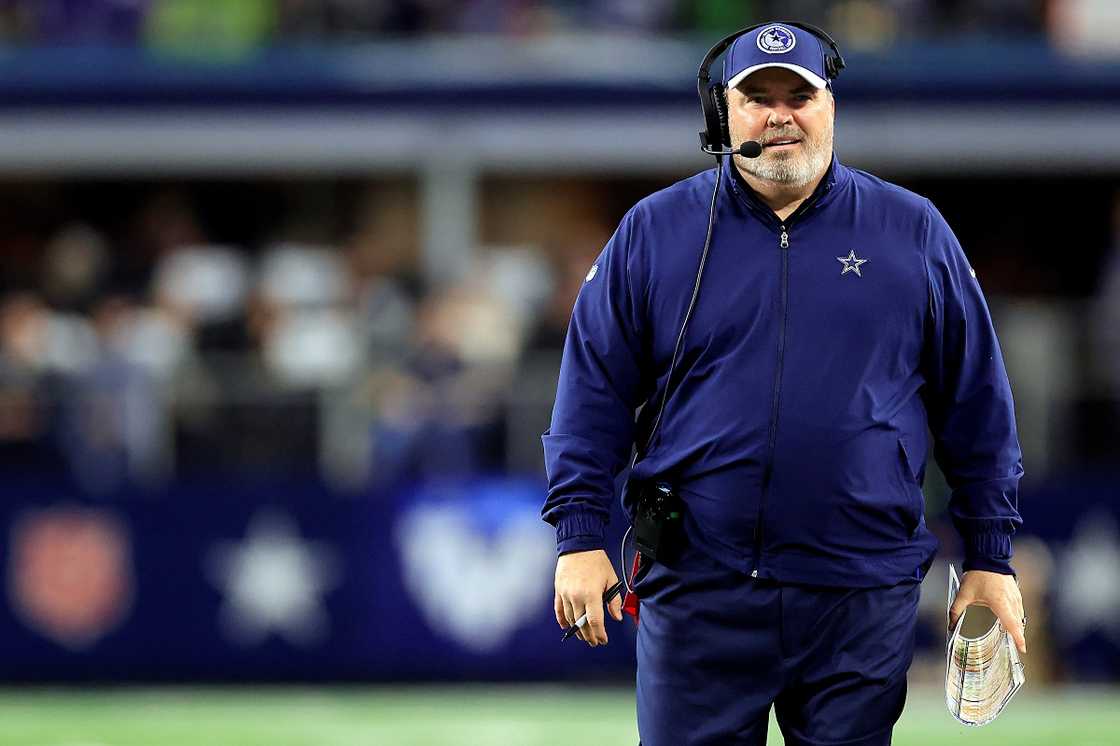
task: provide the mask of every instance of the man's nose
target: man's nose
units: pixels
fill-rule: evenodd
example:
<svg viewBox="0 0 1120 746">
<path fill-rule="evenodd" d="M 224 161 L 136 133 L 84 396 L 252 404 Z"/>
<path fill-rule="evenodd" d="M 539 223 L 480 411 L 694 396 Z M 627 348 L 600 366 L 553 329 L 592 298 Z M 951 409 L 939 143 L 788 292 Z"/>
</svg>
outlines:
<svg viewBox="0 0 1120 746">
<path fill-rule="evenodd" d="M 773 106 L 770 110 L 767 125 L 770 126 L 782 126 L 791 123 L 793 118 L 792 110 L 788 107 L 781 104 Z"/>
</svg>

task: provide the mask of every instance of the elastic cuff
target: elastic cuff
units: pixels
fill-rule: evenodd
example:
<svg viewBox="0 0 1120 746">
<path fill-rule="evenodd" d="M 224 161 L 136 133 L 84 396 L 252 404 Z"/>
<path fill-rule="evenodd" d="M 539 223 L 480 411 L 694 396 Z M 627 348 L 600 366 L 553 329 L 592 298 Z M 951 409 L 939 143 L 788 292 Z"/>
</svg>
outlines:
<svg viewBox="0 0 1120 746">
<path fill-rule="evenodd" d="M 1010 564 L 1012 553 L 1011 534 L 1001 533 L 982 533 L 965 537 L 965 559 L 963 563 L 963 571 L 979 570 L 1011 575 L 1016 575 Z"/>
<path fill-rule="evenodd" d="M 605 545 L 602 539 L 595 539 L 588 537 L 575 537 L 557 544 L 557 555 L 560 556 L 567 554 L 578 552 L 596 550 L 605 550 Z"/>
<path fill-rule="evenodd" d="M 557 548 L 558 554 L 604 548 L 605 544 L 604 539 L 605 521 L 596 514 L 582 511 L 568 514 L 559 520 L 556 524 Z"/>
</svg>

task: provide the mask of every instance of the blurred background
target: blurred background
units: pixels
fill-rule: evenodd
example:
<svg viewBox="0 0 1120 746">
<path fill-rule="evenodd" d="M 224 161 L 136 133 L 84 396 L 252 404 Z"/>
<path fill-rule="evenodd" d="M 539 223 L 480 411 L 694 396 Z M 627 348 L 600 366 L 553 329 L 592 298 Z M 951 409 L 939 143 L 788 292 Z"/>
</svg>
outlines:
<svg viewBox="0 0 1120 746">
<path fill-rule="evenodd" d="M 625 211 L 640 197 L 712 165 L 697 149 L 696 67 L 710 44 L 736 28 L 775 17 L 816 23 L 837 37 L 849 65 L 836 85 L 839 158 L 933 198 L 960 238 L 988 296 L 1012 380 L 1026 467 L 1015 561 L 1030 617 L 1026 688 L 982 735 L 988 743 L 1117 743 L 1120 656 L 1120 3 L 1109 0 L 142 0 L 0 0 L 0 664 L 0 741 L 6 743 L 557 744 L 592 735 L 603 743 L 633 743 L 633 623 L 609 624 L 610 646 L 561 645 L 551 609 L 554 536 L 538 516 L 545 489 L 540 434 L 547 429 L 569 314 L 582 278 Z M 965 738 L 941 701 L 947 564 L 961 554 L 945 513 L 947 487 L 931 468 L 926 512 L 944 547 L 925 585 L 912 699 L 895 741 L 921 745 Z"/>
</svg>

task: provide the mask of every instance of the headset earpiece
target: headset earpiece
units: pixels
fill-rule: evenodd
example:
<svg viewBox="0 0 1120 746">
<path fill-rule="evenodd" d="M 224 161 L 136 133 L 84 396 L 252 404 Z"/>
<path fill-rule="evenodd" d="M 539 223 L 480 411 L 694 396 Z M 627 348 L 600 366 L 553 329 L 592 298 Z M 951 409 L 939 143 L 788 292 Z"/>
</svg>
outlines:
<svg viewBox="0 0 1120 746">
<path fill-rule="evenodd" d="M 830 81 L 838 77 L 841 71 L 846 65 L 835 44 L 833 42 L 830 53 L 825 56 L 825 67 L 828 80 Z"/>
<path fill-rule="evenodd" d="M 700 91 L 701 108 L 704 116 L 705 128 L 700 134 L 702 147 L 710 147 L 717 148 L 722 144 L 718 139 L 722 130 L 726 124 L 726 108 L 722 95 L 721 86 L 717 84 L 705 84 Z"/>
<path fill-rule="evenodd" d="M 727 108 L 728 104 L 725 91 L 722 86 L 715 84 L 710 87 L 712 101 L 716 114 L 718 123 L 718 127 L 717 131 L 720 136 L 720 144 L 726 147 L 731 147 L 731 139 L 729 131 L 728 114 Z"/>
</svg>

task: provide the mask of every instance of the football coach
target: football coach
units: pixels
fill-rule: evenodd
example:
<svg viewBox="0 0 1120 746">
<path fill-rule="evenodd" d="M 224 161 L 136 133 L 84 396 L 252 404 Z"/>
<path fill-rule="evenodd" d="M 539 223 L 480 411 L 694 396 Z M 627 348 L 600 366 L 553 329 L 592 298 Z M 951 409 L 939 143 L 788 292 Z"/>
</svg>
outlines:
<svg viewBox="0 0 1120 746">
<path fill-rule="evenodd" d="M 771 705 L 788 744 L 887 744 L 905 703 L 907 670 L 912 662 L 919 586 L 939 546 L 925 524 L 922 488 L 931 433 L 934 454 L 952 490 L 948 511 L 962 539 L 965 572 L 952 618 L 972 603 L 990 607 L 1025 654 L 1023 603 L 1010 565 L 1012 534 L 1021 523 L 1016 496 L 1022 468 L 1009 381 L 981 286 L 951 228 L 930 200 L 839 161 L 833 150 L 835 106 L 831 82 L 845 64 L 834 41 L 817 27 L 789 22 L 751 26 L 713 46 L 697 77 L 707 127 L 700 140 L 718 165 L 641 200 L 627 212 L 581 286 L 568 330 L 550 428 L 542 435 L 549 486 L 542 517 L 556 528 L 555 616 L 563 628 L 588 615 L 578 637 L 593 646 L 607 643 L 603 595 L 618 579 L 603 542 L 617 478 L 631 463 L 623 499 L 628 518 L 675 524 L 673 544 L 648 547 L 631 584 L 642 605 L 637 640 L 637 724 L 643 746 L 764 744 Z M 709 83 L 708 68 L 725 50 L 722 79 Z M 648 500 L 650 493 L 676 502 L 676 509 Z M 606 611 L 621 620 L 620 600 L 613 599 Z"/>
</svg>

